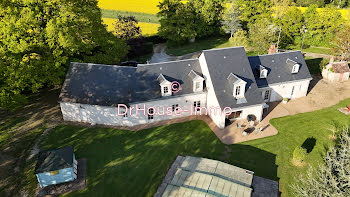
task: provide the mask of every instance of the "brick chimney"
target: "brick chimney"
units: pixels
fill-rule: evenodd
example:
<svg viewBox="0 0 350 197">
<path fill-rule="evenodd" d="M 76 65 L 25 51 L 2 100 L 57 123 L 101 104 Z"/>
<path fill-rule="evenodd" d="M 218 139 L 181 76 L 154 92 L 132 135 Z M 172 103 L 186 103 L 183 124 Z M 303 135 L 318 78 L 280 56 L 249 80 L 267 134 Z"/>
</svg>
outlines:
<svg viewBox="0 0 350 197">
<path fill-rule="evenodd" d="M 277 53 L 277 51 L 276 44 L 273 43 L 270 47 L 268 51 L 268 54 L 272 54 Z"/>
</svg>

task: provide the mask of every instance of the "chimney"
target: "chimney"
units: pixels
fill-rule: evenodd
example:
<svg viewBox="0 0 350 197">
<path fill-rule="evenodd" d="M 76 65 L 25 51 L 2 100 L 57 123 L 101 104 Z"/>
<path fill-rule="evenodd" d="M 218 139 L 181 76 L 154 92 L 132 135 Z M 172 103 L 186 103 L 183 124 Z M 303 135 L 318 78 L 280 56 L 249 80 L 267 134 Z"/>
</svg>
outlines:
<svg viewBox="0 0 350 197">
<path fill-rule="evenodd" d="M 268 51 L 268 54 L 272 54 L 277 53 L 277 51 L 276 44 L 273 43 L 270 47 Z"/>
</svg>

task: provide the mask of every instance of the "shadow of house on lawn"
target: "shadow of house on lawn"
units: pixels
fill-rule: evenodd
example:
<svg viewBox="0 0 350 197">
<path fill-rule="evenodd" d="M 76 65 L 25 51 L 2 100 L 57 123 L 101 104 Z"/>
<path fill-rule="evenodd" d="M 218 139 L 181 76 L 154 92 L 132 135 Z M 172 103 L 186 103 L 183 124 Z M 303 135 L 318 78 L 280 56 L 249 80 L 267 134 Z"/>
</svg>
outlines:
<svg viewBox="0 0 350 197">
<path fill-rule="evenodd" d="M 277 170 L 278 166 L 276 164 L 276 155 L 266 151 L 257 148 L 252 146 L 239 144 L 234 144 L 230 146 L 232 150 L 230 154 L 229 163 L 236 166 L 249 170 L 254 172 L 254 175 L 260 176 L 269 179 L 277 181 L 280 179 L 277 176 Z"/>
</svg>

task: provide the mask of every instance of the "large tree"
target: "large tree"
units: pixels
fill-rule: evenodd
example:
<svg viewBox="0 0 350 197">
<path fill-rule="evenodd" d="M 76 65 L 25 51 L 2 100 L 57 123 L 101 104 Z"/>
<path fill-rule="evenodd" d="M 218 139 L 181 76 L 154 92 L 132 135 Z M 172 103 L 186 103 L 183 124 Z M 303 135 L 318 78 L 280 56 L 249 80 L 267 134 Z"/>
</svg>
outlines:
<svg viewBox="0 0 350 197">
<path fill-rule="evenodd" d="M 186 3 L 180 0 L 163 0 L 158 6 L 160 11 L 157 15 L 160 19 L 160 23 L 159 34 L 163 37 L 169 40 L 177 42 L 184 41 L 198 37 L 203 37 L 207 36 L 212 35 L 220 30 L 221 24 L 220 24 L 224 8 L 224 0 L 190 0 L 186 2 Z"/>
<path fill-rule="evenodd" d="M 335 37 L 333 41 L 334 49 L 335 49 L 335 53 L 343 59 L 341 60 L 345 60 L 350 61 L 350 27 L 349 25 L 336 32 Z"/>
<path fill-rule="evenodd" d="M 270 19 L 272 15 L 272 4 L 271 0 L 233 0 L 233 5 L 238 9 L 240 14 L 239 17 L 242 22 L 243 29 L 248 30 L 250 25 L 254 24 L 256 20 L 265 19 Z"/>
<path fill-rule="evenodd" d="M 350 129 L 344 129 L 341 133 L 338 142 L 336 146 L 328 151 L 324 157 L 324 164 L 320 164 L 319 168 L 310 168 L 306 176 L 298 178 L 299 184 L 292 186 L 295 196 L 302 197 L 317 197 L 321 196 L 330 197 L 341 197 L 350 196 Z"/>
<path fill-rule="evenodd" d="M 295 38 L 301 36 L 301 31 L 303 28 L 304 22 L 304 18 L 302 13 L 298 8 L 294 7 L 289 7 L 286 11 L 278 17 L 274 18 L 274 23 L 278 30 L 279 31 L 281 31 L 281 35 L 279 47 L 280 46 L 284 47 L 289 44 L 294 44 Z"/>
<path fill-rule="evenodd" d="M 239 14 L 237 9 L 235 6 L 231 6 L 231 8 L 227 10 L 223 16 L 222 24 L 223 30 L 224 28 L 225 33 L 230 33 L 230 37 L 232 38 L 235 33 L 239 30 L 241 26 L 239 18 Z"/>
<path fill-rule="evenodd" d="M 344 20 L 340 12 L 334 9 L 329 8 L 325 8 L 321 10 L 316 11 L 316 6 L 311 6 L 305 11 L 304 15 L 306 26 L 307 31 L 305 35 L 305 43 L 315 46 L 329 46 L 329 45 L 334 37 L 335 33 L 336 32 L 341 29 L 344 23 Z"/>
<path fill-rule="evenodd" d="M 35 92 L 46 85 L 53 85 L 60 84 L 65 76 L 65 72 L 70 61 L 83 61 L 112 64 L 118 62 L 127 52 L 127 47 L 125 43 L 106 31 L 105 27 L 101 22 L 101 13 L 96 0 L 4 0 L 0 2 L 0 65 L 0 107 L 10 108 L 20 100 L 23 91 Z"/>
<path fill-rule="evenodd" d="M 157 15 L 160 19 L 160 23 L 161 25 L 159 29 L 159 34 L 163 37 L 176 42 L 187 40 L 196 37 L 197 35 L 196 29 L 194 24 L 196 16 L 195 11 L 194 13 L 193 7 L 188 6 L 188 4 L 181 3 L 181 0 L 163 0 L 158 6 L 160 11 Z"/>
<path fill-rule="evenodd" d="M 118 18 L 114 24 L 114 34 L 119 38 L 125 40 L 129 40 L 134 38 L 138 38 L 142 36 L 141 29 L 138 25 L 138 22 L 134 16 L 120 16 L 119 14 Z"/>
<path fill-rule="evenodd" d="M 258 20 L 251 26 L 249 30 L 249 34 L 250 44 L 254 49 L 256 51 L 260 54 L 264 54 L 268 51 L 269 47 L 275 39 L 276 28 L 266 19 L 261 19 L 259 20 Z"/>
</svg>

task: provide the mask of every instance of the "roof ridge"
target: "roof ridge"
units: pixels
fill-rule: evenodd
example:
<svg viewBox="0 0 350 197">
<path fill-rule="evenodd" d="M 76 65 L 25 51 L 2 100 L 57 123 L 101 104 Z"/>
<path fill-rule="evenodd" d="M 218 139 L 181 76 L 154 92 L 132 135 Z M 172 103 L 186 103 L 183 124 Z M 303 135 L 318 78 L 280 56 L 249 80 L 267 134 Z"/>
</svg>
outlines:
<svg viewBox="0 0 350 197">
<path fill-rule="evenodd" d="M 212 51 L 223 50 L 237 48 L 241 48 L 245 49 L 245 47 L 243 46 L 233 46 L 235 47 L 230 47 L 216 48 L 210 49 L 202 50 L 202 52 Z"/>
<path fill-rule="evenodd" d="M 138 66 L 149 66 L 161 64 L 165 64 L 179 62 L 190 61 L 194 61 L 199 59 L 197 58 L 193 58 L 191 59 L 177 60 L 170 61 L 164 62 L 153 63 L 145 64 L 138 64 Z"/>
<path fill-rule="evenodd" d="M 258 55 L 252 56 L 248 56 L 248 58 L 253 57 L 269 56 L 270 56 L 282 54 L 292 53 L 299 52 L 303 52 L 301 50 L 297 50 L 295 51 L 281 52 L 269 54 Z"/>
<path fill-rule="evenodd" d="M 89 63 L 73 62 L 70 63 L 73 65 L 82 65 L 86 66 L 95 65 L 99 66 L 112 67 L 121 68 L 125 68 L 136 69 L 137 67 L 128 66 L 112 65 L 105 64 Z"/>
</svg>

